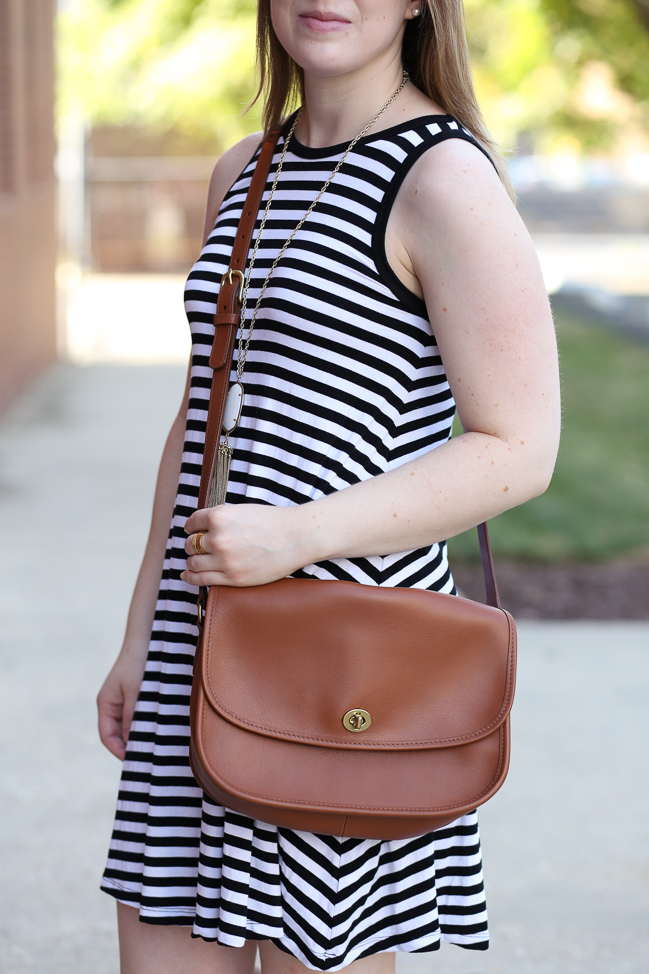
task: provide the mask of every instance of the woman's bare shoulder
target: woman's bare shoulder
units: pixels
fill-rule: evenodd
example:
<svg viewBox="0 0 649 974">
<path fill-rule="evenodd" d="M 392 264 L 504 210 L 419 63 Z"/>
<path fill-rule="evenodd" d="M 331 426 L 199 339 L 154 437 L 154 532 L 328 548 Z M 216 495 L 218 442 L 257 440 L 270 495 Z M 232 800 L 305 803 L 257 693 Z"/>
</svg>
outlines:
<svg viewBox="0 0 649 974">
<path fill-rule="evenodd" d="M 408 253 L 424 291 L 433 266 L 439 268 L 453 266 L 454 272 L 464 272 L 473 259 L 507 253 L 515 264 L 524 251 L 526 259 L 532 259 L 533 249 L 529 236 L 514 205 L 490 160 L 477 146 L 465 140 L 455 138 L 446 140 L 423 153 L 406 176 L 395 204 L 395 224 L 400 240 Z"/>
<path fill-rule="evenodd" d="M 246 137 L 227 150 L 218 160 L 215 165 L 210 179 L 206 211 L 204 243 L 213 227 L 221 204 L 226 194 L 239 174 L 253 156 L 264 134 L 259 132 Z"/>
<path fill-rule="evenodd" d="M 413 192 L 404 194 L 418 213 L 422 213 L 422 206 L 442 214 L 462 203 L 466 203 L 477 197 L 485 201 L 496 202 L 507 211 L 515 209 L 492 163 L 482 150 L 472 143 L 462 138 L 450 138 L 422 154 L 405 180 Z"/>
</svg>

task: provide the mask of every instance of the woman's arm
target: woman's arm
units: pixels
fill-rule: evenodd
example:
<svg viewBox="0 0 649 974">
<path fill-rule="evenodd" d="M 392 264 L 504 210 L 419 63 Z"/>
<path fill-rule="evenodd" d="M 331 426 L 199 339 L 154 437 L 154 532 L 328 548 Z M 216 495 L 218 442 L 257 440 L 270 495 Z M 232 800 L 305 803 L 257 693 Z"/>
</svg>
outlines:
<svg viewBox="0 0 649 974">
<path fill-rule="evenodd" d="M 451 537 L 543 492 L 549 484 L 557 453 L 560 423 L 558 364 L 553 324 L 542 277 L 529 235 L 489 163 L 479 151 L 465 142 L 453 139 L 422 155 L 403 184 L 392 219 L 397 242 L 392 244 L 395 272 L 424 296 L 465 432 L 421 457 L 383 474 L 299 507 L 275 508 L 259 505 L 235 505 L 197 512 L 187 522 L 187 531 L 208 530 L 202 542 L 209 555 L 191 555 L 184 578 L 194 584 L 258 584 L 282 577 L 305 565 L 331 558 L 369 556 L 412 549 Z"/>
<path fill-rule="evenodd" d="M 123 644 L 117 659 L 97 697 L 99 734 L 103 744 L 118 758 L 124 759 L 126 743 L 144 671 L 171 519 L 181 465 L 189 390 L 189 371 L 182 404 L 168 436 L 163 452 L 157 479 L 149 537 L 131 601 Z"/>
<path fill-rule="evenodd" d="M 190 377 L 189 373 L 181 407 L 167 439 L 160 464 L 154 500 L 150 533 L 129 610 L 124 641 L 120 653 L 97 698 L 100 737 L 105 746 L 120 759 L 124 758 L 126 743 L 145 667 L 166 546 L 181 465 L 189 392 Z M 258 145 L 259 135 L 253 135 L 243 140 L 223 155 L 216 164 L 209 185 L 203 240 L 204 245 L 214 225 L 223 197 Z"/>
</svg>

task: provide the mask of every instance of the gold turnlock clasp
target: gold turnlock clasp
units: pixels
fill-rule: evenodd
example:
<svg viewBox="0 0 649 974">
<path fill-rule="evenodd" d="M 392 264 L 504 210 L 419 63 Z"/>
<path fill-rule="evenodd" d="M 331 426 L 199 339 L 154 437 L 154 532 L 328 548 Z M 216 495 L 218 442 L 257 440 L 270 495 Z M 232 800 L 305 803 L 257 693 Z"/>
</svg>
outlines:
<svg viewBox="0 0 649 974">
<path fill-rule="evenodd" d="M 342 719 L 343 726 L 350 732 L 357 733 L 367 730 L 372 722 L 371 714 L 363 709 L 355 709 L 347 712 Z"/>
<path fill-rule="evenodd" d="M 233 284 L 233 277 L 237 277 L 239 280 L 238 298 L 240 304 L 243 298 L 243 292 L 245 279 L 244 274 L 241 270 L 234 270 L 228 267 L 228 271 L 221 277 L 221 287 L 225 284 Z"/>
</svg>

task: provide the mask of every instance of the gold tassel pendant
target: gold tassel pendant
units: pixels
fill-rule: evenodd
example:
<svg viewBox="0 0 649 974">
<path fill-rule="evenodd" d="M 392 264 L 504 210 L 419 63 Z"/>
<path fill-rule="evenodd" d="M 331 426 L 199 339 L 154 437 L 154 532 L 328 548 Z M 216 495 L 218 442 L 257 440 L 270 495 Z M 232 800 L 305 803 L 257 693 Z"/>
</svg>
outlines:
<svg viewBox="0 0 649 974">
<path fill-rule="evenodd" d="M 233 449 L 229 444 L 227 432 L 225 438 L 218 447 L 214 474 L 211 486 L 208 507 L 224 505 L 226 499 L 229 477 L 230 466 L 233 454 Z"/>
<path fill-rule="evenodd" d="M 209 495 L 209 506 L 219 506 L 225 504 L 229 477 L 230 466 L 233 454 L 233 449 L 229 443 L 229 434 L 235 430 L 240 420 L 244 395 L 244 387 L 238 379 L 230 387 L 224 408 L 223 429 L 225 437 L 218 447 L 214 474 Z"/>
</svg>

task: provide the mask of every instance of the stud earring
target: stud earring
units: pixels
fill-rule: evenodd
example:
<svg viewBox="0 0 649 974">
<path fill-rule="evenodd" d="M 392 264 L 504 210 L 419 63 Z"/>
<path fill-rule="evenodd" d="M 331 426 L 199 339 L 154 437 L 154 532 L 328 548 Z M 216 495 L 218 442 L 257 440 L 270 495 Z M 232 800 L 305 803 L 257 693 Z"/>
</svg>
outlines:
<svg viewBox="0 0 649 974">
<path fill-rule="evenodd" d="M 420 11 L 419 8 L 414 8 L 412 12 L 413 16 L 413 17 L 417 17 L 420 15 Z"/>
</svg>

